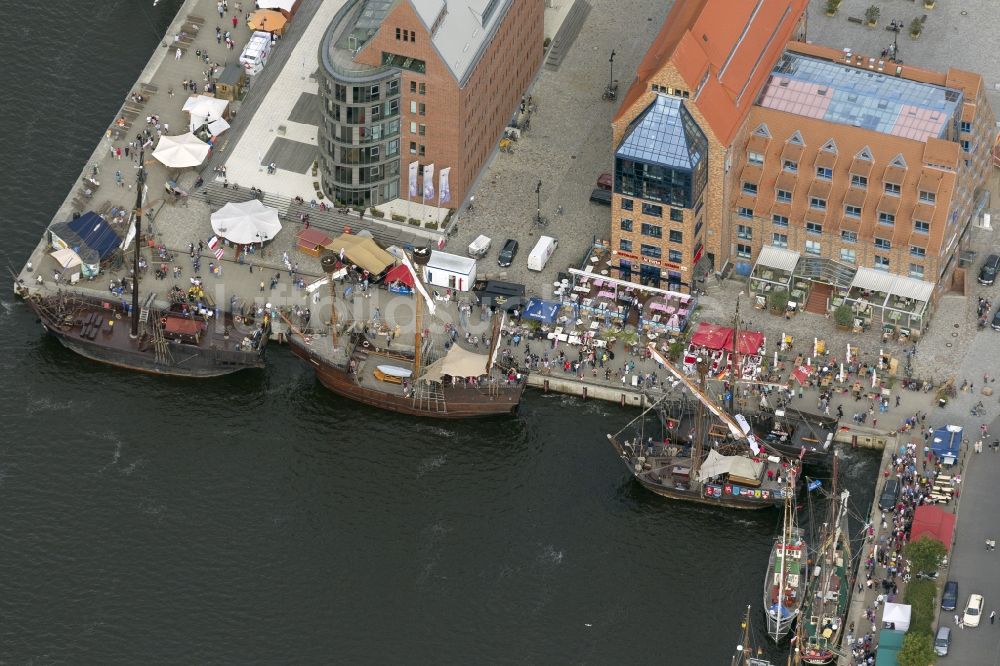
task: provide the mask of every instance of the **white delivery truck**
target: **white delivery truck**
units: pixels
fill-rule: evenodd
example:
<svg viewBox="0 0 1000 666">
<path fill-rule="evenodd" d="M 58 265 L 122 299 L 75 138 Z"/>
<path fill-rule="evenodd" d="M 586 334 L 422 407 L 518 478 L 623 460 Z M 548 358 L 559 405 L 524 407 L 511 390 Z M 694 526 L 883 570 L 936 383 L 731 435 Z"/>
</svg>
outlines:
<svg viewBox="0 0 1000 666">
<path fill-rule="evenodd" d="M 272 38 L 270 33 L 258 31 L 253 32 L 240 57 L 240 62 L 243 66 L 248 76 L 252 76 L 260 72 L 266 64 L 272 47 Z"/>
<path fill-rule="evenodd" d="M 549 236 L 541 236 L 536 244 L 528 256 L 527 262 L 527 266 L 529 270 L 541 271 L 558 246 L 558 240 Z"/>
<path fill-rule="evenodd" d="M 470 257 L 481 258 L 485 257 L 489 250 L 491 245 L 491 239 L 484 235 L 479 235 L 474 241 L 469 244 L 468 251 Z"/>
</svg>

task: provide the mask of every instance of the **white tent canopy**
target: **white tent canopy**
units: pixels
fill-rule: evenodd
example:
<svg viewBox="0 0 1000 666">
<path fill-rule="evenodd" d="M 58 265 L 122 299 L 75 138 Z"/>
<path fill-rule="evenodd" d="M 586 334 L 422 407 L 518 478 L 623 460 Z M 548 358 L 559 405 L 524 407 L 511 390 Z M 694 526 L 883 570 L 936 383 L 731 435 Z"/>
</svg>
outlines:
<svg viewBox="0 0 1000 666">
<path fill-rule="evenodd" d="M 78 254 L 73 250 L 69 248 L 64 248 L 51 252 L 50 254 L 59 264 L 62 268 L 67 269 L 81 265 L 82 261 Z"/>
<path fill-rule="evenodd" d="M 911 617 L 911 606 L 906 604 L 890 603 L 886 602 L 884 606 L 882 621 L 885 623 L 894 623 L 896 630 L 905 631 L 909 629 Z"/>
<path fill-rule="evenodd" d="M 257 5 L 259 9 L 273 9 L 287 12 L 291 12 L 295 5 L 297 0 L 258 0 Z"/>
<path fill-rule="evenodd" d="M 166 135 L 160 137 L 158 144 L 153 153 L 153 157 L 169 168 L 179 168 L 199 166 L 203 163 L 210 151 L 210 146 L 189 132 L 181 135 L 172 136 Z"/>
<path fill-rule="evenodd" d="M 209 132 L 212 136 L 218 136 L 230 128 L 230 124 L 225 119 L 221 117 L 208 123 L 207 128 Z"/>
<path fill-rule="evenodd" d="M 720 454 L 717 450 L 712 449 L 698 471 L 698 481 L 704 481 L 709 478 L 723 474 L 728 474 L 748 479 L 759 478 L 763 466 L 763 462 L 756 462 L 749 458 L 742 456 L 727 456 Z"/>
<path fill-rule="evenodd" d="M 228 100 L 202 95 L 191 95 L 187 100 L 181 110 L 191 113 L 190 128 L 192 132 L 203 125 L 222 118 L 229 104 Z"/>
<path fill-rule="evenodd" d="M 451 347 L 446 356 L 428 365 L 420 378 L 438 382 L 445 375 L 456 377 L 478 377 L 486 373 L 486 369 L 490 359 L 489 355 L 476 353 L 463 349 L 456 344 Z"/>
<path fill-rule="evenodd" d="M 257 198 L 248 201 L 239 203 L 228 203 L 222 208 L 211 215 L 211 223 L 213 231 L 218 235 L 235 243 L 246 244 L 273 239 L 282 228 L 277 210 L 264 206 Z"/>
</svg>

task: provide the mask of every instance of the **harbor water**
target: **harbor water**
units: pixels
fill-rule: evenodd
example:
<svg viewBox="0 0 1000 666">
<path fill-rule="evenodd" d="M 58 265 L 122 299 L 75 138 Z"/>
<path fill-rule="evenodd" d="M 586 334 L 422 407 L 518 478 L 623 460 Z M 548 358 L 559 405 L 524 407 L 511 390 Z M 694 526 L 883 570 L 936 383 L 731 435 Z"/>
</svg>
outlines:
<svg viewBox="0 0 1000 666">
<path fill-rule="evenodd" d="M 735 645 L 743 609 L 751 602 L 759 642 L 764 643 L 760 600 L 763 575 L 781 512 L 730 512 L 662 500 L 632 482 L 605 439 L 638 413 L 609 404 L 529 391 L 518 418 L 439 424 L 382 413 L 333 397 L 285 347 L 269 349 L 269 369 L 201 382 L 147 377 L 92 364 L 50 340 L 8 289 L 2 299 L 0 341 L 6 433 L 0 448 L 0 661 L 14 663 L 411 663 L 557 663 L 726 664 Z M 82 0 L 70 3 L 26 3 L 8 34 L 0 124 L 4 145 L 0 183 L 3 265 L 19 268 L 64 198 L 179 6 L 180 1 Z M 859 507 L 869 507 L 878 454 L 847 451 L 842 473 Z"/>
</svg>

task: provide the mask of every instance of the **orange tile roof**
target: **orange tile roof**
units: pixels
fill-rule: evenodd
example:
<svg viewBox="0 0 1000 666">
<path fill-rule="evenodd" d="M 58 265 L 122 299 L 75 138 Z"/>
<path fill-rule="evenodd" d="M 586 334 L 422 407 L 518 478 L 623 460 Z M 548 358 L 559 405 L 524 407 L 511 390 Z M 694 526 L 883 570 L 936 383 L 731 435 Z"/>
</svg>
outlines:
<svg viewBox="0 0 1000 666">
<path fill-rule="evenodd" d="M 649 88 L 650 80 L 670 62 L 674 65 L 692 92 L 692 100 L 706 120 L 716 138 L 724 145 L 728 145 L 753 102 L 756 94 L 788 40 L 808 4 L 808 0 L 765 0 L 733 2 L 729 0 L 679 0 L 674 4 L 663 26 L 636 72 L 636 77 L 624 97 L 615 119 L 622 118 Z"/>
</svg>

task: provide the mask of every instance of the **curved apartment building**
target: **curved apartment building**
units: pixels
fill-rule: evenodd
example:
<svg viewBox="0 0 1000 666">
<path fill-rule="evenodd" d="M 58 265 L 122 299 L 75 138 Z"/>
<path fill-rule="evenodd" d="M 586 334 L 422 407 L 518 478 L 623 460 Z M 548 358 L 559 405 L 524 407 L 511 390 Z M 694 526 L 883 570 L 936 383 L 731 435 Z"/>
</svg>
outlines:
<svg viewBox="0 0 1000 666">
<path fill-rule="evenodd" d="M 320 94 L 323 114 L 319 129 L 320 169 L 323 191 L 335 202 L 355 206 L 372 206 L 400 198 L 457 208 L 519 106 L 543 59 L 543 0 L 349 0 L 330 24 L 320 46 Z M 441 173 L 447 168 L 447 188 L 442 188 Z M 432 177 L 430 183 L 421 182 L 425 172 Z"/>
</svg>

